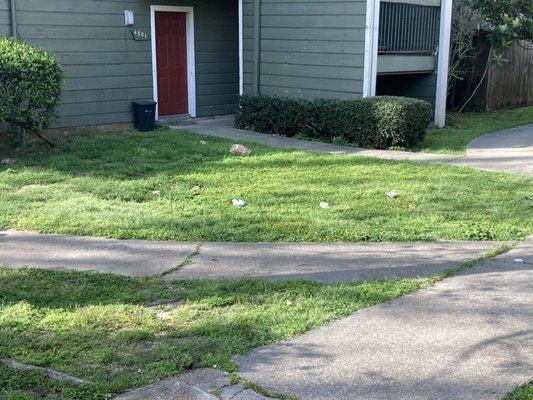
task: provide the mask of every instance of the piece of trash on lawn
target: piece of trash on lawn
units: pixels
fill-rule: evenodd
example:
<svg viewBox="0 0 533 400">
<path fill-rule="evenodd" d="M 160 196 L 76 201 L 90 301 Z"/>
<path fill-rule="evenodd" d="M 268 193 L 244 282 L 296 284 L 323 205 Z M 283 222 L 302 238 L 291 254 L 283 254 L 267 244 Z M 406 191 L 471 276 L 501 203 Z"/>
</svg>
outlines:
<svg viewBox="0 0 533 400">
<path fill-rule="evenodd" d="M 394 191 L 390 191 L 385 194 L 390 198 L 394 198 L 398 197 L 398 193 L 397 193 Z"/>
<path fill-rule="evenodd" d="M 524 261 L 524 259 L 520 258 L 515 258 L 514 261 L 518 263 L 523 263 Z"/>
<path fill-rule="evenodd" d="M 157 190 L 153 191 L 152 190 L 152 194 L 156 196 L 161 196 L 161 192 Z"/>
<path fill-rule="evenodd" d="M 189 189 L 189 193 L 193 194 L 191 195 L 196 195 L 200 194 L 201 190 L 201 187 L 197 185 L 193 186 L 193 187 Z"/>
<path fill-rule="evenodd" d="M 230 149 L 230 153 L 235 154 L 233 155 L 248 156 L 252 153 L 252 150 L 248 148 L 241 144 L 234 144 Z"/>
<path fill-rule="evenodd" d="M 320 202 L 320 208 L 325 209 L 330 208 L 330 204 L 327 202 Z"/>
<path fill-rule="evenodd" d="M 247 204 L 246 203 L 244 200 L 240 199 L 233 199 L 232 202 L 233 206 L 239 207 L 243 207 Z"/>
<path fill-rule="evenodd" d="M 0 164 L 6 165 L 13 164 L 17 162 L 17 160 L 12 158 L 5 158 L 0 161 Z"/>
<path fill-rule="evenodd" d="M 207 142 L 203 140 L 200 140 L 200 144 L 205 145 L 207 144 Z"/>
</svg>

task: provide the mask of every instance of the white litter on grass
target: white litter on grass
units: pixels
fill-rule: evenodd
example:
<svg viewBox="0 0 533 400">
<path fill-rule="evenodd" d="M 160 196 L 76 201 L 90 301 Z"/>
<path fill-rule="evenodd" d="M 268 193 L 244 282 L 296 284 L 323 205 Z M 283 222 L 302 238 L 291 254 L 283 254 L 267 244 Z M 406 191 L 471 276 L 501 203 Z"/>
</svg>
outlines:
<svg viewBox="0 0 533 400">
<path fill-rule="evenodd" d="M 330 208 L 330 204 L 327 202 L 320 202 L 320 208 L 325 209 L 326 209 Z"/>
<path fill-rule="evenodd" d="M 200 140 L 200 144 L 205 145 L 207 144 L 207 142 L 203 140 Z"/>
<path fill-rule="evenodd" d="M 247 204 L 246 203 L 244 200 L 240 199 L 233 199 L 232 202 L 233 206 L 238 207 L 243 207 Z"/>
<path fill-rule="evenodd" d="M 524 261 L 524 259 L 520 258 L 515 258 L 514 261 L 518 263 L 523 263 Z"/>
<path fill-rule="evenodd" d="M 17 162 L 15 159 L 11 158 L 5 158 L 0 161 L 0 164 L 6 165 L 13 164 Z"/>
<path fill-rule="evenodd" d="M 196 195 L 200 194 L 201 190 L 201 187 L 197 185 L 194 186 L 190 189 L 189 190 L 190 193 L 194 195 Z"/>
<path fill-rule="evenodd" d="M 248 148 L 241 144 L 234 144 L 230 149 L 230 153 L 236 155 L 245 156 L 249 156 L 252 152 L 252 150 Z"/>
<path fill-rule="evenodd" d="M 152 194 L 155 196 L 161 196 L 161 192 L 156 190 L 157 191 L 152 191 Z"/>
<path fill-rule="evenodd" d="M 393 199 L 397 197 L 398 197 L 398 193 L 397 193 L 394 191 L 390 191 L 385 194 L 390 198 L 394 198 Z"/>
</svg>

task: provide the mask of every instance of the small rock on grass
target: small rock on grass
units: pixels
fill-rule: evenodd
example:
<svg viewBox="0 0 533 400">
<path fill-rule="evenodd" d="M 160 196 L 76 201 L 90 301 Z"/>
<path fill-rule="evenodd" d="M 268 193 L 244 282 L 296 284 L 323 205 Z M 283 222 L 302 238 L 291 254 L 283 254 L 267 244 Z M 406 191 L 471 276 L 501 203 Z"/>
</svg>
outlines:
<svg viewBox="0 0 533 400">
<path fill-rule="evenodd" d="M 385 194 L 388 196 L 388 197 L 393 199 L 398 197 L 398 193 L 397 193 L 394 191 L 390 191 Z"/>
<path fill-rule="evenodd" d="M 10 158 L 5 158 L 0 161 L 0 164 L 5 165 L 15 164 L 17 161 L 16 159 Z"/>
<path fill-rule="evenodd" d="M 230 153 L 241 156 L 249 156 L 252 152 L 252 150 L 248 148 L 241 144 L 234 144 L 230 149 Z"/>
</svg>

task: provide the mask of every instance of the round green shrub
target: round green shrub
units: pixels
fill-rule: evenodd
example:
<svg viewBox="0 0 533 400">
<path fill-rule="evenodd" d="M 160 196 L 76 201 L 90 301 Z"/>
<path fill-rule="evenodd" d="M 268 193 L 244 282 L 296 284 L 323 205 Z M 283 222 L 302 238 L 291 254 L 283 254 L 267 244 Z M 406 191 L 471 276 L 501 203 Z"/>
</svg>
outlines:
<svg viewBox="0 0 533 400">
<path fill-rule="evenodd" d="M 64 73 L 56 58 L 50 53 L 42 49 L 24 42 L 6 38 L 0 38 L 0 122 L 6 122 L 23 136 L 32 133 L 44 139 L 42 132 L 50 127 L 53 122 L 57 117 L 57 110 L 60 103 L 64 77 Z"/>
</svg>

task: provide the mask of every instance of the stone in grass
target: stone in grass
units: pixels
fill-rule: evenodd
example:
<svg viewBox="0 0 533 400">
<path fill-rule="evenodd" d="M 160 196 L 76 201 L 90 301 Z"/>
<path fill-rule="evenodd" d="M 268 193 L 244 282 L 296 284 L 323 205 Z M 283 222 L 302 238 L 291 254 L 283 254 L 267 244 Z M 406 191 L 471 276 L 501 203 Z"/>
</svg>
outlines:
<svg viewBox="0 0 533 400">
<path fill-rule="evenodd" d="M 250 389 L 248 389 L 243 391 L 233 398 L 232 400 L 272 400 L 272 398 L 269 398 L 262 395 Z"/>
<path fill-rule="evenodd" d="M 393 199 L 398 197 L 398 193 L 397 193 L 394 191 L 390 191 L 385 194 L 388 196 L 388 197 Z"/>
<path fill-rule="evenodd" d="M 197 389 L 207 392 L 220 389 L 231 384 L 231 378 L 229 373 L 227 372 L 212 368 L 203 368 L 201 369 L 196 369 L 185 373 L 178 378 L 180 381 Z"/>
<path fill-rule="evenodd" d="M 223 400 L 230 400 L 234 398 L 234 397 L 245 389 L 243 385 L 241 384 L 238 384 L 234 385 L 225 387 L 220 391 L 220 395 L 218 396 Z"/>
<path fill-rule="evenodd" d="M 17 162 L 16 159 L 10 158 L 5 158 L 0 161 L 0 164 L 5 165 L 15 164 Z"/>
<path fill-rule="evenodd" d="M 115 398 L 115 400 L 144 400 L 148 399 L 161 400 L 218 400 L 216 397 L 199 389 L 180 381 L 179 378 L 172 378 L 154 384 L 129 391 Z"/>
<path fill-rule="evenodd" d="M 241 156 L 249 156 L 252 152 L 252 150 L 248 148 L 241 144 L 234 144 L 230 149 L 230 153 Z"/>
</svg>

